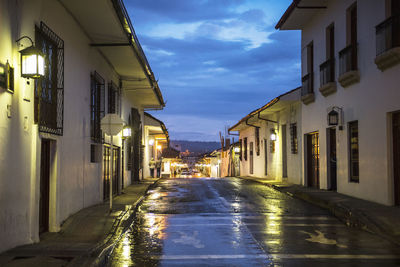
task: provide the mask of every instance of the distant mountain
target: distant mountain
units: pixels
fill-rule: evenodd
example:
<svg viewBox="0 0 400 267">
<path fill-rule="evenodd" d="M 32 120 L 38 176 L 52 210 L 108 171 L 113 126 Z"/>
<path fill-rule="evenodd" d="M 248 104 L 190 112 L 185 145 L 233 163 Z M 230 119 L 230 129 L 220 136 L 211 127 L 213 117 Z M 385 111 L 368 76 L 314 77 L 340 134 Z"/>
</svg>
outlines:
<svg viewBox="0 0 400 267">
<path fill-rule="evenodd" d="M 176 140 L 171 140 L 170 142 L 170 146 L 175 149 L 177 149 L 183 152 L 187 150 L 194 153 L 195 154 L 200 154 L 210 152 L 221 147 L 221 146 L 220 142 L 210 142 L 196 141 Z"/>
</svg>

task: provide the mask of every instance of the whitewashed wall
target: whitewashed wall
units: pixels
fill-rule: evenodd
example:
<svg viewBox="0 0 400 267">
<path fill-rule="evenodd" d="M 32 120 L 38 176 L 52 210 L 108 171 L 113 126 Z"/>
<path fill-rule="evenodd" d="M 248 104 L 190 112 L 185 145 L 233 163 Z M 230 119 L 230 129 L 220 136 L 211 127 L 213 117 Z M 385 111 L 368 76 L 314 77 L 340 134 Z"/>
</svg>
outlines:
<svg viewBox="0 0 400 267">
<path fill-rule="evenodd" d="M 267 116 L 263 115 L 262 117 L 271 120 L 276 121 L 279 123 L 267 122 L 259 119 L 255 125 L 260 126 L 260 154 L 257 156 L 255 145 L 255 128 L 250 126 L 240 131 L 240 138 L 244 146 L 244 138 L 247 137 L 247 162 L 244 157 L 244 147 L 242 149 L 242 161 L 240 161 L 240 175 L 264 178 L 271 180 L 283 180 L 282 149 L 282 125 L 286 125 L 287 162 L 287 181 L 293 183 L 300 184 L 301 154 L 301 105 L 298 103 L 288 104 L 280 111 Z M 299 146 L 297 154 L 291 154 L 290 131 L 290 123 L 297 123 L 298 139 Z M 254 161 L 254 170 L 253 174 L 250 174 L 250 142 L 254 142 L 254 149 L 253 153 Z M 271 151 L 270 147 L 271 139 L 270 141 L 271 129 L 275 129 L 277 135 L 277 139 L 275 142 L 275 152 Z M 267 154 L 267 175 L 265 175 L 265 155 Z M 267 153 L 265 153 L 265 147 L 264 149 L 265 140 L 267 143 Z"/>
<path fill-rule="evenodd" d="M 8 240 L 0 243 L 0 252 L 19 245 L 39 241 L 38 228 L 40 173 L 40 151 L 42 138 L 52 139 L 52 151 L 53 157 L 50 182 L 50 231 L 58 231 L 62 222 L 69 216 L 83 208 L 102 202 L 103 187 L 102 178 L 102 163 L 90 163 L 90 76 L 91 72 L 96 71 L 104 78 L 106 83 L 113 81 L 118 85 L 118 77 L 106 60 L 93 48 L 89 48 L 90 41 L 76 22 L 57 1 L 48 0 L 38 1 L 18 1 L 18 7 L 15 1 L 0 0 L 0 60 L 3 64 L 7 59 L 15 69 L 15 91 L 13 95 L 0 89 L 0 240 Z M 64 136 L 57 136 L 38 133 L 38 128 L 33 121 L 33 83 L 26 85 L 26 79 L 20 78 L 19 60 L 20 56 L 15 40 L 24 35 L 34 38 L 34 25 L 40 22 L 44 22 L 58 35 L 64 40 L 65 51 L 64 58 Z M 122 102 L 122 118 L 127 122 L 131 106 L 127 101 Z M 12 117 L 8 119 L 6 111 L 7 105 L 11 105 Z M 125 171 L 125 185 L 130 184 L 130 173 Z M 114 143 L 121 147 L 121 138 L 114 138 Z M 24 97 L 31 102 L 23 100 Z"/>
<path fill-rule="evenodd" d="M 361 81 L 346 88 L 341 87 L 337 82 L 337 92 L 326 97 L 322 96 L 318 90 L 320 84 L 319 65 L 325 61 L 325 28 L 334 21 L 335 25 L 335 39 L 336 79 L 337 80 L 339 69 L 339 59 L 338 52 L 346 47 L 346 10 L 354 1 L 349 0 L 335 1 L 330 0 L 328 4 L 328 9 L 311 19 L 302 32 L 302 52 L 310 41 L 314 41 L 314 74 L 315 102 L 302 107 L 303 134 L 318 130 L 320 137 L 320 188 L 327 189 L 327 165 L 326 132 L 327 124 L 326 120 L 327 108 L 331 106 L 337 106 L 343 108 L 345 126 L 343 131 L 337 131 L 337 146 L 338 192 L 388 205 L 393 204 L 392 181 L 389 170 L 390 150 L 388 150 L 388 141 L 391 135 L 388 131 L 388 113 L 400 110 L 400 92 L 398 83 L 400 70 L 399 65 L 385 71 L 381 72 L 374 63 L 376 52 L 375 26 L 385 20 L 385 0 L 366 0 L 358 1 L 358 35 L 359 51 L 358 62 Z M 354 120 L 358 120 L 359 134 L 359 141 L 360 183 L 349 182 L 348 145 L 348 132 L 347 123 Z M 306 74 L 305 64 L 303 55 L 303 68 L 302 75 Z"/>
</svg>

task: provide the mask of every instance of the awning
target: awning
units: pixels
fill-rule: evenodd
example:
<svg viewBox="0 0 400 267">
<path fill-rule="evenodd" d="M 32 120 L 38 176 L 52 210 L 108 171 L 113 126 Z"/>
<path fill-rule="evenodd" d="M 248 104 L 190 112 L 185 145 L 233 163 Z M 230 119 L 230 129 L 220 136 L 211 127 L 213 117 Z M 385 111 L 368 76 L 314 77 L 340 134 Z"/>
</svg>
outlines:
<svg viewBox="0 0 400 267">
<path fill-rule="evenodd" d="M 163 142 L 167 143 L 169 146 L 169 134 L 167 129 L 162 121 L 154 117 L 150 114 L 146 112 L 144 112 L 145 117 L 144 118 L 144 123 L 145 127 L 149 130 L 149 135 L 154 137 L 157 140 L 162 143 Z"/>
<path fill-rule="evenodd" d="M 125 96 L 132 104 L 142 108 L 163 108 L 165 104 L 159 87 L 152 71 L 135 33 L 129 17 L 122 0 L 59 0 L 78 23 L 89 39 L 89 44 L 93 49 L 97 49 L 103 55 L 119 76 L 121 82 L 121 86 Z"/>
</svg>

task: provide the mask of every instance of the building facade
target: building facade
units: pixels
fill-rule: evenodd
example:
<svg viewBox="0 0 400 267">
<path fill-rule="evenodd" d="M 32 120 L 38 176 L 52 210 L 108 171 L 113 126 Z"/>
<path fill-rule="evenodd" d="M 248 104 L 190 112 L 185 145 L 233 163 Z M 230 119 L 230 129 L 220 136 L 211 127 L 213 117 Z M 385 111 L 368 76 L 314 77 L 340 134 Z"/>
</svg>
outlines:
<svg viewBox="0 0 400 267">
<path fill-rule="evenodd" d="M 229 129 L 229 131 L 239 131 L 239 138 L 240 176 L 258 177 L 267 179 L 280 181 L 284 180 L 293 183 L 300 184 L 300 174 L 298 170 L 301 168 L 301 129 L 301 116 L 300 87 L 282 95 L 272 100 L 262 107 L 250 113 Z"/>
<path fill-rule="evenodd" d="M 327 1 L 295 0 L 290 6 L 275 27 L 281 30 L 301 30 L 302 34 L 301 48 L 302 52 L 302 125 L 301 133 L 303 140 L 301 183 L 307 186 L 337 191 L 347 195 L 388 205 L 400 205 L 400 162 L 399 129 L 400 93 L 398 79 L 400 72 L 399 58 L 400 40 L 400 0 L 369 0 L 357 1 L 353 0 Z"/>
<path fill-rule="evenodd" d="M 40 233 L 58 231 L 64 220 L 81 209 L 101 202 L 108 199 L 110 179 L 114 179 L 112 191 L 117 194 L 123 187 L 140 178 L 140 146 L 143 142 L 143 129 L 144 111 L 148 108 L 162 108 L 164 104 L 160 90 L 149 65 L 137 39 L 122 1 L 118 0 L 82 1 L 72 0 L 32 0 L 14 1 L 0 0 L 0 9 L 0 189 L 0 241 L 0 252 L 16 246 L 40 241 Z M 40 79 L 22 78 L 21 51 L 32 45 L 37 48 L 44 57 L 45 71 Z M 101 118 L 108 113 L 116 113 L 131 127 L 132 136 L 123 141 L 121 134 L 113 138 L 114 152 L 111 156 L 111 139 L 101 132 Z M 110 160 L 114 163 L 113 174 L 109 168 Z"/>
</svg>

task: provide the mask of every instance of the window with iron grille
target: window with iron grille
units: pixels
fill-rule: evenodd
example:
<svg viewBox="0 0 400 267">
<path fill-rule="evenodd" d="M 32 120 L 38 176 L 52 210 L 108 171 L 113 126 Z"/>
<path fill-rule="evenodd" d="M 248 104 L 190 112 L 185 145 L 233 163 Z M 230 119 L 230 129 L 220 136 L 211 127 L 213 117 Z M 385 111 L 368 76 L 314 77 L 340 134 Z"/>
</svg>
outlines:
<svg viewBox="0 0 400 267">
<path fill-rule="evenodd" d="M 45 55 L 45 73 L 44 77 L 35 80 L 34 105 L 34 118 L 39 127 L 39 131 L 59 135 L 63 135 L 64 89 L 64 41 L 58 36 L 45 24 L 41 21 L 40 26 L 41 27 L 35 26 L 35 39 L 37 48 Z"/>
<path fill-rule="evenodd" d="M 247 161 L 247 138 L 244 138 L 244 160 Z"/>
<path fill-rule="evenodd" d="M 118 87 L 112 82 L 111 81 L 108 85 L 108 113 L 111 113 L 120 114 L 120 91 Z"/>
<path fill-rule="evenodd" d="M 290 125 L 290 131 L 291 149 L 291 153 L 293 154 L 297 154 L 298 152 L 298 146 L 297 129 L 297 123 L 293 123 L 291 124 Z"/>
<path fill-rule="evenodd" d="M 101 129 L 101 120 L 104 116 L 105 99 L 104 94 L 105 96 L 105 86 L 104 79 L 95 71 L 91 76 L 91 116 L 91 137 L 94 142 L 99 143 L 103 143 L 103 137 Z"/>
<path fill-rule="evenodd" d="M 259 128 L 257 128 L 259 127 L 255 128 L 255 132 L 256 144 L 256 153 L 258 157 L 260 154 L 260 143 L 259 132 Z"/>
<path fill-rule="evenodd" d="M 349 167 L 350 173 L 350 181 L 353 182 L 359 182 L 359 142 L 358 125 L 358 121 L 352 121 L 354 122 L 349 122 L 348 127 L 349 149 L 349 161 L 350 169 Z"/>
</svg>

